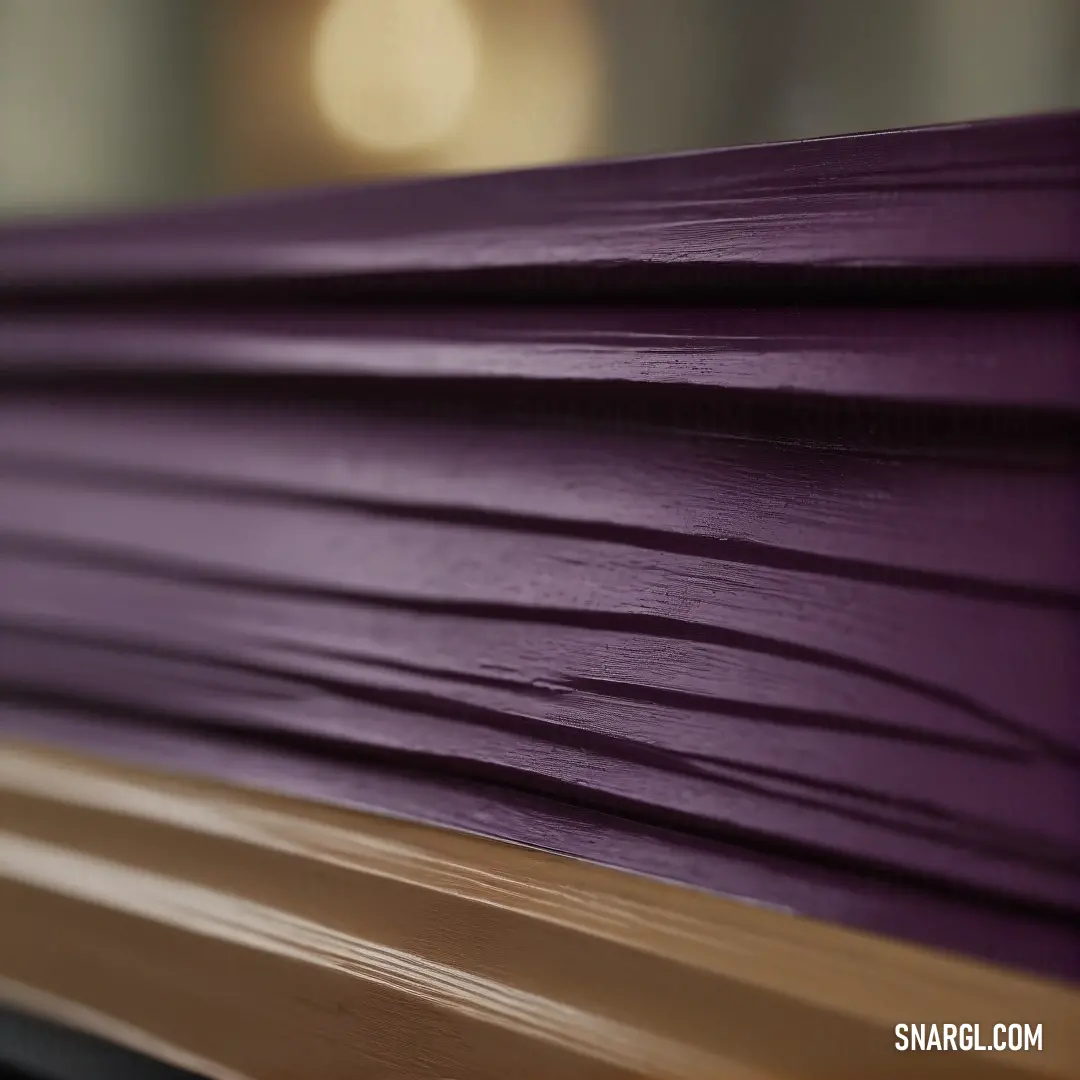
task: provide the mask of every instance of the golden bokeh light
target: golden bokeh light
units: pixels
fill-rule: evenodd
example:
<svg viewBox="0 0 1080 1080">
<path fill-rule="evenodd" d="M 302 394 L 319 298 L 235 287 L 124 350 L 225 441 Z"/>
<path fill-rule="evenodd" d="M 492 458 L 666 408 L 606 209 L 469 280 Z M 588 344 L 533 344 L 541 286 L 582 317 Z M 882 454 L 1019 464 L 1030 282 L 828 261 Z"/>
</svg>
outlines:
<svg viewBox="0 0 1080 1080">
<path fill-rule="evenodd" d="M 478 81 L 480 44 L 474 18 L 465 0 L 330 0 L 315 27 L 312 61 L 312 79 L 316 103 L 324 118 L 341 138 L 373 154 L 407 154 L 434 148 L 453 136 L 469 112 Z"/>
<path fill-rule="evenodd" d="M 470 0 L 475 19 L 483 28 L 484 53 L 480 80 L 472 106 L 455 135 L 430 154 L 431 168 L 452 171 L 497 169 L 550 164 L 589 155 L 596 147 L 602 125 L 605 79 L 603 47 L 587 5 L 578 0 Z"/>
</svg>

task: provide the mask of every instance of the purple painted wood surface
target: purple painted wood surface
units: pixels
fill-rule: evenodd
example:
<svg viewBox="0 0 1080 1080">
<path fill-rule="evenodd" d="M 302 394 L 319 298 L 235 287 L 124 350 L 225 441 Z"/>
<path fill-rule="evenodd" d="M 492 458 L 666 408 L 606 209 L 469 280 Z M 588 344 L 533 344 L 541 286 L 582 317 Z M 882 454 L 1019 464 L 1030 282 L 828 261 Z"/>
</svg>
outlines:
<svg viewBox="0 0 1080 1080">
<path fill-rule="evenodd" d="M 612 387 L 622 384 L 701 390 L 715 389 L 827 399 L 1080 412 L 1080 313 L 1065 310 L 991 311 L 844 309 L 567 309 L 490 309 L 371 311 L 345 314 L 251 311 L 233 314 L 12 316 L 0 322 L 0 371 L 98 374 L 143 372 L 151 352 L 154 374 L 397 378 L 504 379 Z"/>
<path fill-rule="evenodd" d="M 511 805 L 525 792 L 709 843 L 786 852 L 803 874 L 820 862 L 892 880 L 900 908 L 911 890 L 962 894 L 1000 912 L 1017 905 L 1057 923 L 1080 915 L 1079 587 L 1075 561 L 1080 485 L 1068 470 L 782 447 L 687 435 L 424 425 L 342 409 L 59 401 L 11 397 L 0 412 L 0 675 L 9 730 L 26 727 L 14 705 L 170 730 L 206 741 L 202 767 L 215 772 L 218 741 L 274 745 L 276 754 L 393 762 L 462 788 L 504 789 Z M 899 933 L 901 915 L 858 906 L 843 917 Z M 685 877 L 702 885 L 723 876 L 723 859 Z M 436 793 L 424 817 L 445 820 Z M 494 817 L 489 831 L 522 840 Z M 782 889 L 762 900 L 793 905 Z"/>
<path fill-rule="evenodd" d="M 1059 297 L 913 306 L 832 296 L 832 305 L 782 307 L 787 291 L 767 288 L 753 308 L 716 289 L 712 303 L 536 303 L 548 277 L 507 277 L 522 294 L 505 307 L 459 291 L 431 299 L 459 271 L 583 267 L 604 274 L 629 267 L 658 282 L 667 266 L 884 270 L 995 269 L 1020 286 L 1039 267 L 1074 275 L 1080 261 L 1078 117 L 1057 117 L 261 200 L 138 219 L 16 228 L 0 237 L 0 730 L 487 834 L 1080 979 L 1080 484 L 1076 455 L 1080 324 Z M 191 293 L 180 283 L 389 275 L 411 306 L 342 306 L 343 296 Z M 160 286 L 152 297 L 94 291 L 131 276 Z"/>
<path fill-rule="evenodd" d="M 1019 267 L 1075 265 L 1080 249 L 1080 113 L 1062 114 L 612 162 L 249 199 L 140 217 L 10 229 L 0 236 L 0 289 L 158 281 L 461 274 L 580 268 L 608 271 L 640 267 L 657 282 L 664 267 L 737 268 L 892 268 Z M 531 288 L 542 291 L 546 277 L 530 276 Z"/>
</svg>

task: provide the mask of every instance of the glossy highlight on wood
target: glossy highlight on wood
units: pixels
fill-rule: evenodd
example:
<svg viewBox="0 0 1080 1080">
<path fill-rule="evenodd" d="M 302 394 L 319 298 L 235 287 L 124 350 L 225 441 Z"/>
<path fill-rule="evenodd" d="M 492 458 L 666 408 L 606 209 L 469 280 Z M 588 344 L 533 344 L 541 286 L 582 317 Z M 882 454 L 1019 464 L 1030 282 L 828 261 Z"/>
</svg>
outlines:
<svg viewBox="0 0 1080 1080">
<path fill-rule="evenodd" d="M 910 1075 L 911 1058 L 893 1050 L 896 1018 L 954 1016 L 989 1026 L 1001 1019 L 1044 1024 L 1044 1052 L 1000 1055 L 920 1055 L 920 1076 L 1067 1077 L 1076 1053 L 1080 998 L 1073 988 L 520 847 L 425 827 L 5 743 L 0 761 L 0 999 L 218 1077 L 373 1076 L 535 1077 L 872 1078 Z M 45 932 L 51 948 L 36 947 Z"/>
</svg>

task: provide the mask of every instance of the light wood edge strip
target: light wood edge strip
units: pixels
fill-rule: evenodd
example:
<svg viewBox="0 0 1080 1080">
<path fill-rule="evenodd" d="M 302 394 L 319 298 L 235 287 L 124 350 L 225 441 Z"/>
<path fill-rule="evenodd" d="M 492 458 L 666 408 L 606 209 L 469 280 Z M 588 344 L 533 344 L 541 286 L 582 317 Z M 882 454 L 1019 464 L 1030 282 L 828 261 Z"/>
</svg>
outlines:
<svg viewBox="0 0 1080 1080">
<path fill-rule="evenodd" d="M 303 1018 L 286 991 L 256 979 L 264 960 L 279 977 L 310 978 L 336 1002 L 352 992 L 376 992 L 422 1027 L 434 1013 L 499 1037 L 491 1054 L 451 1060 L 469 1076 L 498 1075 L 499 1061 L 528 1047 L 531 1056 L 514 1070 L 531 1077 L 530 1063 L 571 1076 L 816 1077 L 924 1075 L 1070 1077 L 1080 1056 L 1080 994 L 1075 988 L 509 844 L 205 782 L 160 775 L 10 742 L 0 745 L 0 997 L 135 1046 L 127 1031 L 214 1066 L 201 1071 L 215 1077 L 303 1075 Z M 61 912 L 89 912 L 49 937 L 52 956 L 64 937 L 76 961 L 80 920 L 96 933 L 130 923 L 165 928 L 139 940 L 159 950 L 156 1028 L 136 1019 L 154 976 L 131 972 L 130 988 L 90 989 L 54 962 L 45 974 L 31 955 L 16 973 L 7 958 L 32 929 L 41 934 L 50 897 Z M 204 969 L 200 975 L 248 996 L 245 1007 L 283 1020 L 262 1048 L 245 1044 L 241 1022 L 232 1043 L 162 1011 L 170 995 L 198 995 L 198 986 L 167 985 L 179 940 L 228 945 L 230 975 Z M 893 1049 L 893 1026 L 900 1021 L 1043 1024 L 1043 1053 L 903 1055 Z M 332 1075 L 350 1075 L 361 1052 L 355 1012 L 318 1012 L 319 1030 L 338 1027 Z M 402 1029 L 397 1046 L 379 1051 L 406 1064 L 411 1035 Z M 83 1016 L 108 1016 L 115 1030 L 78 1021 Z"/>
</svg>

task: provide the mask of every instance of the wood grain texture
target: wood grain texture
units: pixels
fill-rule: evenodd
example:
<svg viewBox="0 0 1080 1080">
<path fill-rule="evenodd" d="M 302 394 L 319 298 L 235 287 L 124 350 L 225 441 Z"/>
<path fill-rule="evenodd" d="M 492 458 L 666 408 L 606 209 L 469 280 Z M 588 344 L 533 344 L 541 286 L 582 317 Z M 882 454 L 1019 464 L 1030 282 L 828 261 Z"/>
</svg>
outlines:
<svg viewBox="0 0 1080 1080">
<path fill-rule="evenodd" d="M 413 291 L 417 280 L 479 274 L 488 287 L 509 279 L 542 293 L 568 269 L 617 278 L 630 272 L 639 285 L 659 286 L 671 272 L 693 267 L 696 280 L 774 270 L 915 269 L 1075 266 L 1080 242 L 1080 117 L 1069 114 L 748 147 L 633 161 L 606 162 L 521 172 L 248 199 L 136 218 L 13 228 L 0 235 L 0 289 L 12 291 L 196 281 L 351 278 L 362 283 L 401 277 Z"/>
<path fill-rule="evenodd" d="M 0 431 L 0 728 L 157 761 L 178 755 L 191 769 L 347 803 L 509 838 L 1073 978 L 1080 970 L 1080 736 L 1078 729 L 1077 479 L 1071 468 L 839 452 L 661 432 L 565 431 L 419 422 L 346 410 L 175 403 L 167 398 L 83 403 L 11 398 Z"/>
<path fill-rule="evenodd" d="M 522 1077 L 880 1078 L 901 1076 L 1068 1077 L 1080 1051 L 1080 997 L 1073 988 L 528 849 L 307 803 L 5 743 L 0 755 L 0 999 L 221 1078 L 389 1076 Z M 925 1054 L 917 1062 L 893 1049 L 895 1023 L 948 1018 L 991 1027 L 1000 1021 L 1043 1024 L 1044 1050 L 1025 1054 Z"/>
</svg>

